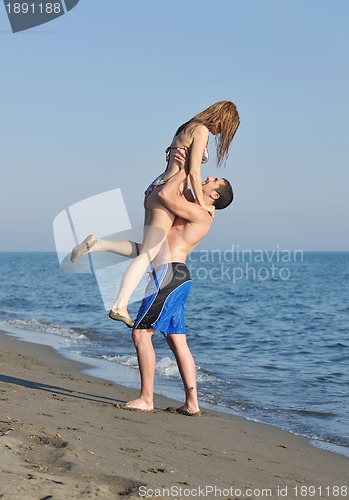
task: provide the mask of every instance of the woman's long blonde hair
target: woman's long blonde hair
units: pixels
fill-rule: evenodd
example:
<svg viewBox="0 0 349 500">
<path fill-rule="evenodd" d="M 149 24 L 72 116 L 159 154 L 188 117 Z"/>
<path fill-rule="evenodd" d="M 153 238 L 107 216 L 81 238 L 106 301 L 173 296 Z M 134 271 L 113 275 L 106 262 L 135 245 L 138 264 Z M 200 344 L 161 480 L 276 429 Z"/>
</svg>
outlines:
<svg viewBox="0 0 349 500">
<path fill-rule="evenodd" d="M 199 122 L 207 127 L 214 126 L 219 131 L 219 135 L 216 138 L 217 162 L 217 166 L 225 163 L 228 157 L 231 143 L 240 123 L 239 115 L 235 105 L 232 101 L 220 101 L 210 106 L 206 109 L 196 115 L 178 129 L 177 134 L 185 129 L 190 125 L 196 126 Z"/>
</svg>

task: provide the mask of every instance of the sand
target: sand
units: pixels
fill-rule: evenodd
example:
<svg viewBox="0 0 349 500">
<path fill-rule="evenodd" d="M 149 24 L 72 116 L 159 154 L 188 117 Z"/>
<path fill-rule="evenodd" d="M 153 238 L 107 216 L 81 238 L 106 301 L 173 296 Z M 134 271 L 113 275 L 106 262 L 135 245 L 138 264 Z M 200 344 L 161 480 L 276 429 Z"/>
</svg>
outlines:
<svg viewBox="0 0 349 500">
<path fill-rule="evenodd" d="M 83 365 L 63 358 L 51 348 L 21 341 L 0 332 L 1 347 L 0 405 L 0 499 L 55 499 L 96 498 L 105 499 L 128 498 L 309 498 L 349 498 L 349 458 L 309 446 L 307 440 L 276 428 L 225 414 L 205 411 L 201 418 L 192 418 L 165 411 L 168 406 L 176 406 L 176 402 L 157 395 L 154 413 L 129 411 L 114 407 L 138 396 L 139 392 L 82 374 Z"/>
</svg>

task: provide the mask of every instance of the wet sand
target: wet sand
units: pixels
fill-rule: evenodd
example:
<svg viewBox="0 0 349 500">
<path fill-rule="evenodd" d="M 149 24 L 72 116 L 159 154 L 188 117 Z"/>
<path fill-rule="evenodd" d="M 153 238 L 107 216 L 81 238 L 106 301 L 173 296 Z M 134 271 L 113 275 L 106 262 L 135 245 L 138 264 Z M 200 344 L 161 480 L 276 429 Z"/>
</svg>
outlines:
<svg viewBox="0 0 349 500">
<path fill-rule="evenodd" d="M 1 372 L 0 379 L 0 499 L 55 499 L 96 498 L 105 499 L 126 498 L 194 498 L 332 498 L 349 498 L 349 458 L 311 447 L 307 440 L 278 429 L 221 413 L 204 411 L 201 418 L 185 417 L 165 410 L 168 406 L 176 407 L 182 404 L 156 395 L 154 414 L 123 410 L 115 406 L 137 397 L 137 391 L 81 374 L 84 365 L 63 358 L 51 348 L 18 340 L 13 337 L 0 333 L 1 346 L 0 359 Z"/>
</svg>

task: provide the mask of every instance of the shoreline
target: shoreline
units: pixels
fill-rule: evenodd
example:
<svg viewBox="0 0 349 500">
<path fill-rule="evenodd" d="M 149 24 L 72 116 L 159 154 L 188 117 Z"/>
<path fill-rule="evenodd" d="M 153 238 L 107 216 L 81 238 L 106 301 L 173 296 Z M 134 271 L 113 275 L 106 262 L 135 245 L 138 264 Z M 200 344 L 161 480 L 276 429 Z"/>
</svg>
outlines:
<svg viewBox="0 0 349 500">
<path fill-rule="evenodd" d="M 176 499 L 188 497 L 187 492 L 202 487 L 219 488 L 228 494 L 227 498 L 235 498 L 249 492 L 265 489 L 271 492 L 270 498 L 281 498 L 281 491 L 288 494 L 284 498 L 300 498 L 300 486 L 317 488 L 317 498 L 344 497 L 332 488 L 349 488 L 348 458 L 310 445 L 307 439 L 270 426 L 225 413 L 205 410 L 200 420 L 164 411 L 167 407 L 179 404 L 161 395 L 155 395 L 155 412 L 151 414 L 120 409 L 114 406 L 137 397 L 138 390 L 111 383 L 80 372 L 91 366 L 64 357 L 50 347 L 24 341 L 0 331 L 2 349 L 0 354 L 1 372 L 0 378 L 1 404 L 0 440 L 3 451 L 0 461 L 0 493 L 4 499 L 36 499 L 50 495 L 54 499 L 77 498 L 113 498 L 120 494 L 133 498 L 142 498 L 144 492 L 154 492 L 167 487 L 166 493 L 177 493 Z M 166 494 L 163 498 L 176 498 Z"/>
<path fill-rule="evenodd" d="M 36 334 L 32 331 L 27 339 L 27 332 L 15 328 L 7 330 L 0 327 L 0 333 L 13 337 L 21 341 L 48 347 L 52 348 L 57 355 L 83 366 L 79 373 L 127 388 L 133 389 L 137 392 L 140 385 L 139 376 L 139 372 L 133 367 L 116 363 L 111 363 L 107 360 L 94 357 L 90 357 L 77 353 L 73 352 L 62 344 L 63 337 L 57 337 L 52 334 L 45 334 L 45 338 L 40 334 Z M 204 401 L 199 401 L 201 409 L 221 413 L 264 425 L 274 427 L 280 430 L 305 439 L 312 446 L 316 448 L 328 451 L 349 458 L 349 448 L 330 442 L 324 441 L 318 438 L 309 436 L 295 432 L 284 427 L 280 424 L 266 422 L 246 416 L 238 414 L 228 407 L 220 406 Z M 174 384 L 168 385 L 169 381 L 160 377 L 155 377 L 155 394 L 167 398 L 166 393 L 172 390 L 172 404 L 175 399 L 178 404 L 182 397 L 184 401 L 184 393 L 181 380 L 177 380 L 177 388 Z"/>
</svg>

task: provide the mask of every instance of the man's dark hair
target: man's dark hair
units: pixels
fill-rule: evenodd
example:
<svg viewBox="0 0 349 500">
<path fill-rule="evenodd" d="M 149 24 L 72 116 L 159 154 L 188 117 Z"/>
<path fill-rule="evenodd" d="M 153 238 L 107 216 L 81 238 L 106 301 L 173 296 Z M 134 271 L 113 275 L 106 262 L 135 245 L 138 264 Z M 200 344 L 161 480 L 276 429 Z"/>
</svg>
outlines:
<svg viewBox="0 0 349 500">
<path fill-rule="evenodd" d="M 216 189 L 216 192 L 220 195 L 219 198 L 214 201 L 213 205 L 214 205 L 216 210 L 224 209 L 225 208 L 230 205 L 233 200 L 234 195 L 233 194 L 233 190 L 231 185 L 229 181 L 228 180 L 223 178 L 224 183 Z"/>
</svg>

